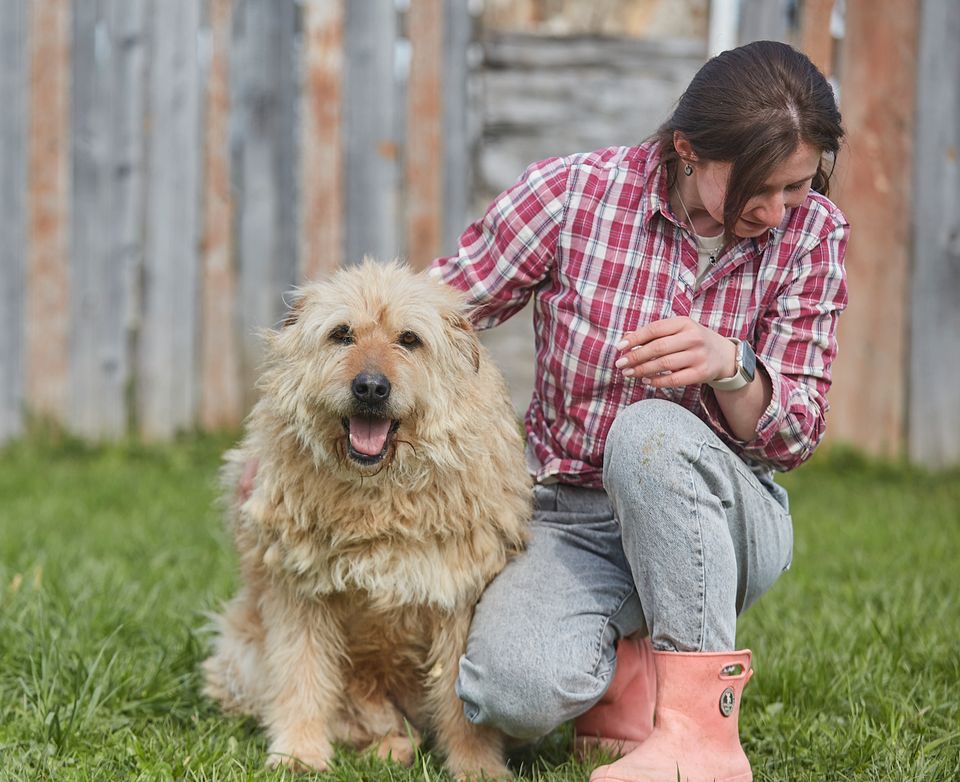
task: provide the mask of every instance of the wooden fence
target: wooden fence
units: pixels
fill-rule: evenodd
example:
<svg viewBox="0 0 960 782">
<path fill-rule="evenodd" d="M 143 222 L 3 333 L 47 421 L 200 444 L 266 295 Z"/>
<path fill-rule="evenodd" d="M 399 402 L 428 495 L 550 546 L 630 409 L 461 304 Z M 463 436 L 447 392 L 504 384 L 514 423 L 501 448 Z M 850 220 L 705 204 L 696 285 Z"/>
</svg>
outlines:
<svg viewBox="0 0 960 782">
<path fill-rule="evenodd" d="M 464 226 L 467 207 L 466 79 L 471 20 L 466 0 L 419 0 L 400 12 L 391 0 L 25 0 L 0 0 L 0 310 L 0 441 L 22 432 L 26 413 L 52 418 L 85 437 L 115 437 L 132 430 L 159 439 L 183 430 L 236 425 L 251 401 L 253 376 L 260 359 L 257 328 L 277 323 L 284 311 L 282 295 L 298 282 L 369 254 L 426 264 Z"/>
<path fill-rule="evenodd" d="M 482 202 L 535 158 L 642 138 L 661 119 L 703 57 L 699 43 L 499 37 L 476 43 L 467 0 L 177 0 L 0 0 L 0 442 L 23 432 L 26 412 L 52 418 L 85 437 L 116 437 L 132 431 L 155 440 L 189 429 L 234 426 L 249 406 L 260 353 L 256 330 L 283 317 L 282 294 L 295 284 L 367 254 L 409 257 L 416 265 L 454 247 L 456 235 Z M 834 0 L 741 0 L 740 39 L 790 39 L 837 79 L 848 138 L 833 194 L 855 227 L 847 258 L 852 302 L 841 323 L 841 352 L 831 396 L 830 438 L 933 465 L 960 463 L 960 262 L 958 41 L 960 6 L 955 0 L 846 0 L 846 34 L 838 41 L 828 30 Z"/>
</svg>

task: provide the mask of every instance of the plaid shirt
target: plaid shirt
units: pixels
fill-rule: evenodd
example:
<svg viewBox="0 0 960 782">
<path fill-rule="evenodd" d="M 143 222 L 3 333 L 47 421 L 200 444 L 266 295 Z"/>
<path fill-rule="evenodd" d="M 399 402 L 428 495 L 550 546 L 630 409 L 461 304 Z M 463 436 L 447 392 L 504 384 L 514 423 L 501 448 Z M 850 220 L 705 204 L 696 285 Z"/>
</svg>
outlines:
<svg viewBox="0 0 960 782">
<path fill-rule="evenodd" d="M 634 147 L 617 147 L 534 163 L 515 185 L 496 199 L 484 216 L 461 234 L 459 255 L 436 259 L 432 272 L 469 296 L 478 330 L 499 324 L 519 310 L 535 294 L 536 382 L 525 424 L 537 480 L 601 487 L 604 444 L 614 418 L 622 408 L 645 398 L 668 398 L 695 413 L 759 474 L 791 469 L 809 457 L 823 436 L 838 317 L 847 300 L 843 261 L 849 227 L 841 211 L 824 196 L 811 192 L 802 206 L 787 211 L 781 226 L 758 239 L 742 239 L 726 247 L 697 288 L 698 253 L 694 239 L 673 213 L 655 141 Z M 772 398 L 749 441 L 738 440 L 726 424 L 713 391 L 706 384 L 670 389 L 652 389 L 636 378 L 624 379 L 614 365 L 621 335 L 653 321 L 683 315 L 724 336 L 748 340 L 772 382 Z"/>
</svg>

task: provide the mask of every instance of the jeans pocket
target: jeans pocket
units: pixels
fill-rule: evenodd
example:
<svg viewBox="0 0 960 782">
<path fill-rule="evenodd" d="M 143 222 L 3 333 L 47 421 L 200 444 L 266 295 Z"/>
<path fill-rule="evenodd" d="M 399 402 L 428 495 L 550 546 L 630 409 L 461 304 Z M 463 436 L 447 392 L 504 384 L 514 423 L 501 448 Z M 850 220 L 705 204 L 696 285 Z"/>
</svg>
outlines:
<svg viewBox="0 0 960 782">
<path fill-rule="evenodd" d="M 556 512 L 557 508 L 557 493 L 559 484 L 551 484 L 547 485 L 535 484 L 533 488 L 533 496 L 535 512 L 544 512 L 549 513 Z"/>
</svg>

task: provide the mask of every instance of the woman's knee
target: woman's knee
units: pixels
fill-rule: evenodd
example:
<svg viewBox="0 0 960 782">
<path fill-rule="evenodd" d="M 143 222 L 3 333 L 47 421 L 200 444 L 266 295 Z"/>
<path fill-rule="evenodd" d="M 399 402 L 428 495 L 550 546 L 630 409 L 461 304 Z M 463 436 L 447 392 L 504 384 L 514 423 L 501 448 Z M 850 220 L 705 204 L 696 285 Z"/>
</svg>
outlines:
<svg viewBox="0 0 960 782">
<path fill-rule="evenodd" d="M 661 473 L 674 471 L 678 456 L 685 452 L 690 442 L 705 425 L 695 415 L 678 404 L 664 399 L 651 399 L 638 402 L 625 408 L 617 415 L 607 435 L 604 453 L 604 486 L 615 485 L 618 479 L 628 476 L 632 479 L 640 472 L 647 477 L 658 477 Z"/>
<path fill-rule="evenodd" d="M 595 673 L 551 670 L 549 664 L 530 656 L 523 659 L 507 654 L 485 659 L 473 659 L 467 654 L 461 658 L 459 675 L 456 686 L 458 695 L 464 703 L 464 712 L 468 720 L 475 724 L 492 726 L 517 739 L 532 740 L 541 737 L 590 708 L 598 700 L 609 683 L 609 674 L 605 678 Z"/>
</svg>

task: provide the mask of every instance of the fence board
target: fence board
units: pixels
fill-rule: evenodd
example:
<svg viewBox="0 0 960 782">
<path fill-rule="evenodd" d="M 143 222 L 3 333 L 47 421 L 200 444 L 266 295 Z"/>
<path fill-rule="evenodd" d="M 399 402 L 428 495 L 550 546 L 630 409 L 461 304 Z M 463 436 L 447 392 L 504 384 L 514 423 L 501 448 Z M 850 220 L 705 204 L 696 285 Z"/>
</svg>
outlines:
<svg viewBox="0 0 960 782">
<path fill-rule="evenodd" d="M 834 4 L 834 0 L 803 0 L 800 9 L 800 49 L 806 54 L 822 73 L 828 76 L 833 73 L 833 41 L 831 29 L 831 18 Z"/>
<path fill-rule="evenodd" d="M 848 142 L 839 158 L 834 197 L 853 227 L 845 261 L 851 302 L 839 325 L 840 354 L 835 365 L 829 424 L 832 439 L 853 443 L 877 455 L 901 455 L 906 441 L 907 345 L 911 216 L 913 201 L 911 194 L 919 0 L 848 0 L 842 56 L 841 106 Z M 877 389 L 878 393 L 864 393 L 864 389 Z"/>
<path fill-rule="evenodd" d="M 71 430 L 90 437 L 115 437 L 125 433 L 128 420 L 127 397 L 132 375 L 131 337 L 136 306 L 136 283 L 142 260 L 142 214 L 144 179 L 144 96 L 146 68 L 145 0 L 102 0 L 74 5 L 72 60 L 73 83 L 71 107 L 72 147 L 70 390 Z"/>
<path fill-rule="evenodd" d="M 791 8 L 794 0 L 741 0 L 738 14 L 739 22 L 738 36 L 740 45 L 759 40 L 771 40 L 791 42 Z"/>
<path fill-rule="evenodd" d="M 445 12 L 443 0 L 421 0 L 411 5 L 406 20 L 412 51 L 407 103 L 407 125 L 405 157 L 406 185 L 405 211 L 406 223 L 406 255 L 414 267 L 423 268 L 440 253 L 443 206 L 443 178 L 440 163 L 443 158 L 443 102 L 442 90 L 444 50 L 443 37 Z"/>
<path fill-rule="evenodd" d="M 243 414 L 236 304 L 237 281 L 234 261 L 233 212 L 229 142 L 230 89 L 229 62 L 233 7 L 233 0 L 212 0 L 210 5 L 211 59 L 206 88 L 203 202 L 204 228 L 201 294 L 201 384 L 199 417 L 202 428 L 209 430 L 236 426 L 241 421 Z"/>
<path fill-rule="evenodd" d="M 0 443 L 21 433 L 24 386 L 23 361 L 24 308 L 23 303 L 25 278 L 26 176 L 25 160 L 27 53 L 25 44 L 27 32 L 27 14 L 22 0 L 0 0 L 0 105 L 3 109 L 0 113 Z"/>
<path fill-rule="evenodd" d="M 397 123 L 394 70 L 394 43 L 397 23 L 393 0 L 368 0 L 347 3 L 346 24 L 346 48 L 350 55 L 346 63 L 344 78 L 346 137 L 346 168 L 349 173 L 346 182 L 346 263 L 357 263 L 365 253 L 381 258 L 392 258 L 398 251 L 397 198 L 398 172 Z"/>
<path fill-rule="evenodd" d="M 446 0 L 444 18 L 442 99 L 443 105 L 443 145 L 442 156 L 443 206 L 441 244 L 440 253 L 455 253 L 460 234 L 466 226 L 470 207 L 469 200 L 472 183 L 471 130 L 469 123 L 471 107 L 470 74 L 469 58 L 473 41 L 472 18 L 469 8 L 469 0 Z"/>
<path fill-rule="evenodd" d="M 260 363 L 261 347 L 256 330 L 278 324 L 285 310 L 282 295 L 296 283 L 298 238 L 297 158 L 296 151 L 297 129 L 295 48 L 296 0 L 240 0 L 235 7 L 234 41 L 235 57 L 232 63 L 231 92 L 236 132 L 233 162 L 237 198 L 239 286 L 242 369 L 246 392 L 245 405 L 252 403 L 254 379 Z"/>
<path fill-rule="evenodd" d="M 486 200 L 512 184 L 530 162 L 552 155 L 564 155 L 619 144 L 638 144 L 666 119 L 680 94 L 703 63 L 706 52 L 705 42 L 692 40 L 641 41 L 587 37 L 570 39 L 511 34 L 485 37 L 482 115 L 483 143 L 480 151 L 476 195 Z"/>
<path fill-rule="evenodd" d="M 342 265 L 344 253 L 343 217 L 344 213 L 342 129 L 342 85 L 344 65 L 344 0 L 305 0 L 304 8 L 305 48 L 305 73 L 303 99 L 303 131 L 300 141 L 303 159 L 302 179 L 303 209 L 301 247 L 301 279 L 315 279 Z"/>
<path fill-rule="evenodd" d="M 913 217 L 914 221 L 909 366 L 908 446 L 910 458 L 934 466 L 960 463 L 960 404 L 957 399 L 960 377 L 960 215 L 960 88 L 956 77 L 960 76 L 960 5 L 954 0 L 924 0 L 922 8 L 918 61 Z"/>
<path fill-rule="evenodd" d="M 138 347 L 137 413 L 141 432 L 147 439 L 164 438 L 195 425 L 197 408 L 197 370 L 200 107 L 200 79 L 197 48 L 201 6 L 193 0 L 154 0 L 149 26 L 152 59 L 148 87 L 149 134 L 148 145 L 147 229 L 143 277 L 143 316 Z"/>
<path fill-rule="evenodd" d="M 25 376 L 27 405 L 35 413 L 66 424 L 69 362 L 69 283 L 68 260 L 69 208 L 69 176 L 70 0 L 36 0 L 29 5 L 29 24 L 28 35 L 30 64 L 28 158 L 28 207 Z"/>
</svg>

